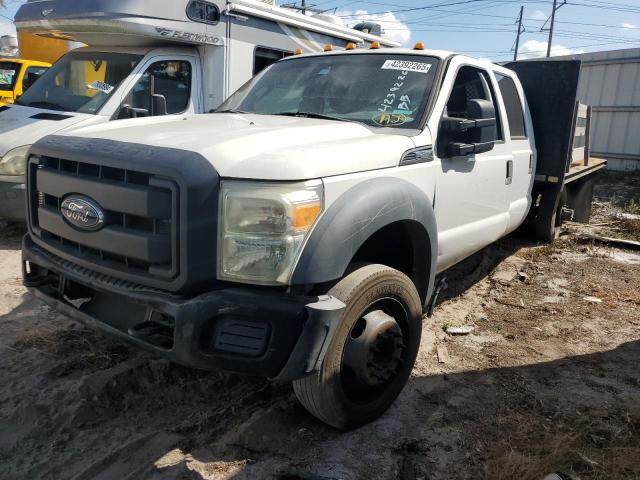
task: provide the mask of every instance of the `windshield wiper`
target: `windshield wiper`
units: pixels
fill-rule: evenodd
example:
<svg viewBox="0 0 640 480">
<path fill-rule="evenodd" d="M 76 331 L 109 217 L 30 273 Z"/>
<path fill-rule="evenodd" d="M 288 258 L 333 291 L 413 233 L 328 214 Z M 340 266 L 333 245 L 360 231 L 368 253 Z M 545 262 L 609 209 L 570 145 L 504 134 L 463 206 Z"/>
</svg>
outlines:
<svg viewBox="0 0 640 480">
<path fill-rule="evenodd" d="M 317 113 L 309 112 L 280 112 L 278 113 L 274 113 L 271 115 L 287 116 L 307 118 L 321 119 L 338 121 L 347 122 L 355 122 L 354 120 L 350 120 L 342 118 L 325 115 Z"/>
<path fill-rule="evenodd" d="M 20 105 L 25 106 L 37 108 L 41 108 L 62 111 L 66 111 L 66 108 L 58 104 L 46 101 L 36 101 L 28 103 L 23 103 L 18 101 L 17 103 Z"/>
<path fill-rule="evenodd" d="M 231 113 L 244 114 L 248 114 L 251 113 L 246 111 L 234 109 L 226 109 L 224 110 L 215 110 L 212 112 L 210 113 Z"/>
</svg>

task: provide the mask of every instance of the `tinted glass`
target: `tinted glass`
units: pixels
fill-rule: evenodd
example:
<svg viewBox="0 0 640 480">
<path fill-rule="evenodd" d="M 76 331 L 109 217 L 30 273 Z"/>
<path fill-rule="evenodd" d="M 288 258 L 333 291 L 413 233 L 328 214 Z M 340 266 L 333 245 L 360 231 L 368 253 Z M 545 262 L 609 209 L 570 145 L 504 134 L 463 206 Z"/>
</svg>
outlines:
<svg viewBox="0 0 640 480">
<path fill-rule="evenodd" d="M 0 62 L 0 90 L 13 90 L 15 83 L 20 71 L 21 64 L 13 62 Z"/>
<path fill-rule="evenodd" d="M 519 95 L 514 81 L 509 77 L 496 73 L 496 77 L 505 106 L 509 125 L 511 138 L 522 138 L 526 137 L 526 131 L 522 106 L 521 99 Z"/>
<path fill-rule="evenodd" d="M 207 23 L 217 23 L 219 20 L 219 11 L 215 4 L 210 3 L 202 0 L 195 0 L 190 3 L 187 8 L 187 16 L 192 20 Z"/>
<path fill-rule="evenodd" d="M 127 78 L 142 57 L 137 55 L 96 52 L 75 52 L 65 56 L 51 67 L 16 103 L 22 105 L 55 110 L 96 114 L 124 79 Z"/>
<path fill-rule="evenodd" d="M 254 75 L 260 72 L 272 64 L 283 58 L 290 56 L 291 54 L 290 52 L 262 47 L 257 47 L 255 51 L 254 64 L 254 68 L 253 73 Z"/>
<path fill-rule="evenodd" d="M 438 60 L 428 56 L 388 54 L 355 54 L 348 54 L 293 58 L 276 63 L 245 85 L 221 106 L 218 110 L 236 110 L 260 114 L 313 114 L 327 116 L 342 120 L 360 122 L 371 126 L 405 128 L 418 128 L 425 106 L 430 95 Z"/>
</svg>

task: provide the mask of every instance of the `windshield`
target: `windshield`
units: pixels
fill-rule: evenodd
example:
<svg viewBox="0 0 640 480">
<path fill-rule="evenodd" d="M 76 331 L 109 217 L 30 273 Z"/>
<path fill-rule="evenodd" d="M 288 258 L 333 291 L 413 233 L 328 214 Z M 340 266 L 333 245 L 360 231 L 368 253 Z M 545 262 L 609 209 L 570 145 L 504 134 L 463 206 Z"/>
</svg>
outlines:
<svg viewBox="0 0 640 480">
<path fill-rule="evenodd" d="M 0 90 L 13 90 L 16 80 L 20 71 L 21 64 L 14 62 L 10 62 L 2 61 L 0 64 Z"/>
<path fill-rule="evenodd" d="M 246 84 L 227 100 L 217 111 L 236 111 L 245 113 L 295 115 L 359 122 L 370 126 L 405 128 L 418 128 L 422 114 L 430 94 L 437 67 L 438 59 L 419 55 L 379 54 L 343 54 L 289 59 L 276 63 Z"/>
<path fill-rule="evenodd" d="M 119 85 L 131 72 L 142 57 L 138 55 L 97 52 L 74 52 L 62 58 L 56 63 L 40 78 L 31 87 L 17 102 L 21 105 L 63 111 L 96 114 Z"/>
</svg>

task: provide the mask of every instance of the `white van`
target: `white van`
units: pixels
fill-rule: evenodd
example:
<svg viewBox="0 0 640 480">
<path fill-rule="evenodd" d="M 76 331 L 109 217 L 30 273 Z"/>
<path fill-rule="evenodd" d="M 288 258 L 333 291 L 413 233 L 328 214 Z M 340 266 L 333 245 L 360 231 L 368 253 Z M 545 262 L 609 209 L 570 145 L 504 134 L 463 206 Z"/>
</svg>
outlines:
<svg viewBox="0 0 640 480">
<path fill-rule="evenodd" d="M 16 26 L 21 31 L 82 42 L 91 46 L 72 51 L 63 57 L 12 106 L 0 107 L 0 218 L 24 219 L 24 180 L 25 156 L 30 146 L 42 137 L 73 127 L 89 126 L 114 120 L 165 115 L 203 113 L 217 107 L 229 95 L 255 74 L 274 62 L 299 50 L 306 52 L 322 51 L 326 44 L 342 49 L 348 44 L 367 46 L 374 42 L 389 46 L 398 46 L 395 42 L 338 24 L 330 18 L 305 16 L 292 10 L 253 0 L 241 0 L 237 2 L 190 0 L 163 2 L 160 9 L 157 0 L 88 0 L 81 2 L 58 0 L 30 0 L 16 14 Z"/>
</svg>

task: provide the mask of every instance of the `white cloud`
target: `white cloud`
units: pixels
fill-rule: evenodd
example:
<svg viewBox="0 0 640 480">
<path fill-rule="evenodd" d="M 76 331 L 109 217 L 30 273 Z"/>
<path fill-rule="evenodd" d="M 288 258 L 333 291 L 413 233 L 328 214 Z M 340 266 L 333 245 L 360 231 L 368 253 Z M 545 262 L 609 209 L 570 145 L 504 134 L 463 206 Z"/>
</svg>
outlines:
<svg viewBox="0 0 640 480">
<path fill-rule="evenodd" d="M 545 41 L 529 40 L 519 48 L 518 59 L 539 58 L 546 57 L 548 42 Z M 560 45 L 552 45 L 551 50 L 551 56 L 560 56 L 584 53 L 584 50 L 576 50 Z"/>
<path fill-rule="evenodd" d="M 385 37 L 405 45 L 409 44 L 411 37 L 411 30 L 403 21 L 392 12 L 388 12 L 380 14 L 370 14 L 365 10 L 356 10 L 355 12 L 346 10 L 338 10 L 336 15 L 344 19 L 346 25 L 351 27 L 362 21 L 369 21 L 381 24 L 384 31 Z"/>
<path fill-rule="evenodd" d="M 530 19 L 537 20 L 548 20 L 546 19 L 550 16 L 549 15 L 541 10 L 535 10 L 529 17 Z"/>
<path fill-rule="evenodd" d="M 634 29 L 639 28 L 635 25 L 630 23 L 622 23 L 621 26 L 624 29 Z"/>
</svg>

